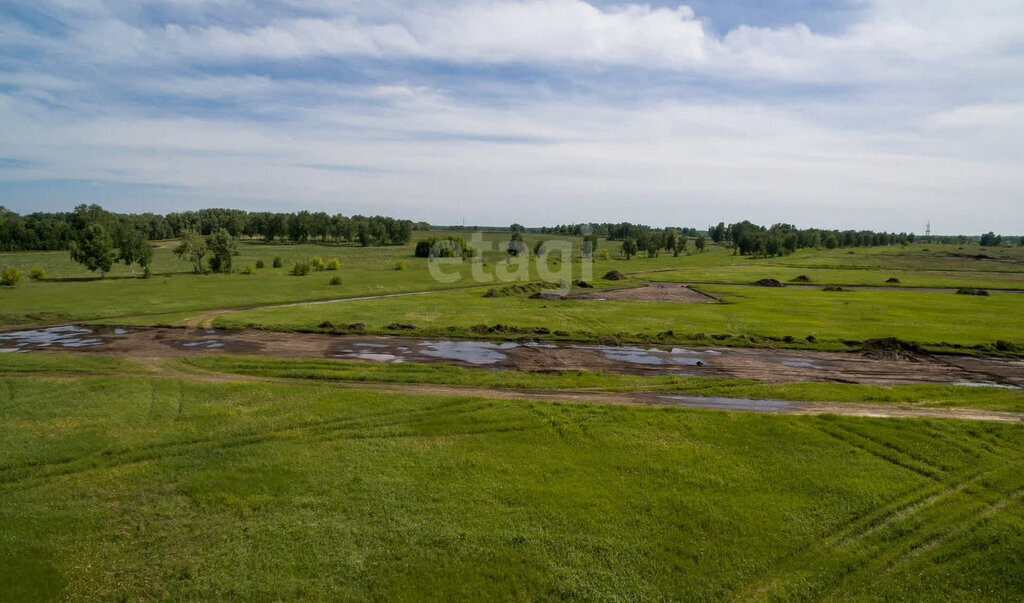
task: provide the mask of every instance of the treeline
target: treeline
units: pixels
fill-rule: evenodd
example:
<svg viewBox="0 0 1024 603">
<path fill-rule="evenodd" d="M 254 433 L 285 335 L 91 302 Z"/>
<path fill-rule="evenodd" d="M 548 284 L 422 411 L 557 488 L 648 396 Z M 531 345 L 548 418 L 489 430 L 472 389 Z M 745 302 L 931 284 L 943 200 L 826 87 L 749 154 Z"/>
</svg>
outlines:
<svg viewBox="0 0 1024 603">
<path fill-rule="evenodd" d="M 39 212 L 21 216 L 0 206 L 0 251 L 68 250 L 74 242 L 80 240 L 89 224 L 101 224 L 113 234 L 120 232 L 136 233 L 148 240 L 179 238 L 186 231 L 193 231 L 206 236 L 224 230 L 233 237 L 261 238 L 266 241 L 306 242 L 311 240 L 356 243 L 366 246 L 407 244 L 416 225 L 411 221 L 379 216 L 349 216 L 303 211 L 292 213 L 256 212 L 227 209 L 207 209 L 166 214 L 120 214 L 104 210 L 99 205 L 78 205 L 72 212 L 43 213 Z"/>
<path fill-rule="evenodd" d="M 656 236 L 663 235 L 672 231 L 682 236 L 695 237 L 701 233 L 695 228 L 677 227 L 669 227 L 659 229 L 644 225 L 623 222 L 618 224 L 606 223 L 585 223 L 566 225 L 560 225 L 553 227 L 543 227 L 538 230 L 542 234 L 551 234 L 581 236 L 589 234 L 605 237 L 610 240 L 642 239 L 645 235 Z M 519 225 L 513 224 L 511 230 L 515 231 Z"/>
<path fill-rule="evenodd" d="M 788 254 L 803 248 L 823 248 L 831 249 L 853 247 L 871 247 L 913 243 L 917 237 L 912 233 L 897 233 L 847 230 L 799 229 L 789 224 L 777 224 L 767 227 L 745 221 L 728 225 L 721 223 L 708 229 L 713 241 L 720 244 L 731 243 L 740 255 L 764 256 L 768 257 Z"/>
</svg>

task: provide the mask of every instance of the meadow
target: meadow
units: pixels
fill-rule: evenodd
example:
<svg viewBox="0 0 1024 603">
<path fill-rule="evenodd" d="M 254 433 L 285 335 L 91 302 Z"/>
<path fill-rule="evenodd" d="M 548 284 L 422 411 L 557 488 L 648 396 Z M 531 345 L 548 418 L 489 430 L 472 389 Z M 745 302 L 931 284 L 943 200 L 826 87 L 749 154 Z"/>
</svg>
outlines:
<svg viewBox="0 0 1024 603">
<path fill-rule="evenodd" d="M 391 323 L 412 324 L 423 335 L 480 336 L 472 327 L 500 324 L 523 329 L 548 329 L 564 339 L 589 340 L 651 341 L 671 330 L 665 341 L 692 342 L 717 334 L 728 345 L 764 345 L 759 339 L 789 338 L 788 347 L 842 349 L 843 342 L 893 336 L 943 349 L 977 346 L 986 351 L 998 340 L 1024 345 L 1024 321 L 1019 294 L 994 294 L 985 298 L 914 288 L 957 288 L 1024 289 L 1024 249 L 930 244 L 842 250 L 806 249 L 785 257 L 761 259 L 735 255 L 729 250 L 712 244 L 706 252 L 671 256 L 620 258 L 614 242 L 600 241 L 591 271 L 598 288 L 629 285 L 631 281 L 606 281 L 599 277 L 612 269 L 632 275 L 631 280 L 683 281 L 722 298 L 720 304 L 572 300 L 553 302 L 526 299 L 526 294 L 484 299 L 487 289 L 505 284 L 493 278 L 507 257 L 501 249 L 506 233 L 486 232 L 482 239 L 494 247 L 477 263 L 446 264 L 433 272 L 427 259 L 413 257 L 414 242 L 428 235 L 460 234 L 419 232 L 407 246 L 361 247 L 352 245 L 282 244 L 242 241 L 233 274 L 192 275 L 190 266 L 172 256 L 173 242 L 159 243 L 152 266 L 153 278 L 132 278 L 125 266 L 119 266 L 104 280 L 86 272 L 63 252 L 0 253 L 0 264 L 18 266 L 26 275 L 31 267 L 43 267 L 49 276 L 43 281 L 25 280 L 16 287 L 0 287 L 0 323 L 17 324 L 98 320 L 113 324 L 198 324 L 196 317 L 225 308 L 254 309 L 211 315 L 212 324 L 218 327 L 315 330 L 326 320 L 340 324 L 365 323 L 370 332 L 386 333 Z M 583 276 L 579 238 L 529 234 L 525 242 L 530 247 L 543 240 L 564 239 L 575 245 L 573 261 L 551 261 L 542 267 L 569 280 Z M 794 288 L 771 289 L 742 286 L 767 277 L 787 282 L 806 275 L 814 285 L 887 286 L 885 290 L 826 291 Z M 428 295 L 284 308 L 263 307 L 279 304 L 428 291 L 437 291 Z M 314 256 L 339 259 L 340 270 L 291 276 L 291 266 Z M 524 276 L 533 282 L 544 278 L 536 261 L 531 259 Z M 240 268 L 261 259 L 266 266 L 250 275 L 239 273 Z M 471 277 L 476 270 L 492 279 L 482 284 Z M 282 268 L 272 267 L 274 257 L 282 258 Z M 437 280 L 437 270 L 451 277 Z"/>
<path fill-rule="evenodd" d="M 953 421 L 859 419 L 567 404 L 345 391 L 318 384 L 210 383 L 152 377 L 42 376 L 0 377 L 3 409 L 0 420 L 0 597 L 6 600 L 58 598 L 281 599 L 312 598 L 405 599 L 541 599 L 814 599 L 827 598 L 1009 600 L 1023 593 L 1024 512 L 1023 431 L 1015 425 Z"/>
</svg>

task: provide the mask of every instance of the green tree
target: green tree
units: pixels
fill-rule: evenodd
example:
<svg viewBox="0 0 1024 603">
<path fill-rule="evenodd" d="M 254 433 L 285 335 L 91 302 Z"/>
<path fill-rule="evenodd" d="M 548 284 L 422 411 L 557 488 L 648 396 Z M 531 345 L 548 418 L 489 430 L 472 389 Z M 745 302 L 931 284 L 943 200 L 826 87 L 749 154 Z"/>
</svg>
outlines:
<svg viewBox="0 0 1024 603">
<path fill-rule="evenodd" d="M 698 236 L 695 242 L 695 246 L 698 252 L 702 253 L 705 251 L 707 244 L 707 240 L 706 236 L 702 234 Z"/>
<path fill-rule="evenodd" d="M 514 231 L 512 235 L 507 247 L 507 253 L 511 256 L 518 256 L 526 251 L 527 249 L 520 231 Z"/>
<path fill-rule="evenodd" d="M 688 238 L 686 235 L 682 235 L 676 238 L 676 245 L 674 251 L 674 255 L 678 256 L 682 253 L 688 253 Z"/>
<path fill-rule="evenodd" d="M 631 238 L 623 239 L 621 246 L 622 255 L 628 260 L 632 257 L 636 255 L 638 251 L 638 246 L 636 240 Z"/>
<path fill-rule="evenodd" d="M 105 227 L 97 223 L 91 223 L 84 229 L 79 239 L 70 243 L 70 255 L 72 260 L 82 265 L 90 271 L 95 271 L 99 270 L 101 279 L 105 278 L 105 274 L 110 271 L 115 260 L 115 250 L 112 238 Z"/>
<path fill-rule="evenodd" d="M 181 232 L 179 245 L 174 248 L 173 252 L 179 259 L 192 263 L 195 274 L 200 274 L 203 270 L 202 262 L 207 252 L 207 246 L 205 238 L 197 232 L 190 229 L 186 229 Z"/>
<path fill-rule="evenodd" d="M 237 242 L 226 229 L 222 228 L 210 235 L 206 241 L 206 247 L 211 255 L 209 262 L 211 270 L 215 272 L 226 273 L 230 273 L 232 269 L 232 257 L 239 255 L 239 250 Z"/>
<path fill-rule="evenodd" d="M 840 245 L 838 239 L 835 234 L 829 234 L 826 238 L 824 243 L 826 248 L 830 250 L 835 249 Z"/>
<path fill-rule="evenodd" d="M 132 275 L 135 276 L 135 265 L 137 264 L 144 268 L 148 266 L 152 259 L 153 255 L 153 248 L 150 246 L 146 237 L 142 232 L 133 229 L 127 233 L 121 240 L 120 245 L 119 260 L 132 268 Z"/>
</svg>

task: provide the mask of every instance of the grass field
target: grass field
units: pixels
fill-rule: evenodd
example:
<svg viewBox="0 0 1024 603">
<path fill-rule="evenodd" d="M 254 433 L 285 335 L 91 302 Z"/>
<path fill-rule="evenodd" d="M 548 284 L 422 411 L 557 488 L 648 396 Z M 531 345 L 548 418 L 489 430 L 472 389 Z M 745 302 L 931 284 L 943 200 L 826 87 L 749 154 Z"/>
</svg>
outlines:
<svg viewBox="0 0 1024 603">
<path fill-rule="evenodd" d="M 376 333 L 395 322 L 416 325 L 418 333 L 432 335 L 476 335 L 470 327 L 499 324 L 568 332 L 563 339 L 649 341 L 669 330 L 674 334 L 665 341 L 690 342 L 704 335 L 728 336 L 728 345 L 758 345 L 757 338 L 794 338 L 788 347 L 842 348 L 842 341 L 886 337 L 918 341 L 944 350 L 951 346 L 988 346 L 999 339 L 1024 345 L 1023 297 L 1003 294 L 984 298 L 912 290 L 916 287 L 953 287 L 1024 288 L 1024 249 L 936 245 L 841 250 L 802 250 L 785 258 L 763 259 L 735 256 L 728 249 L 712 246 L 707 253 L 622 260 L 614 252 L 615 243 L 602 241 L 593 270 L 595 278 L 612 269 L 637 273 L 636 279 L 747 284 L 764 277 L 788 281 L 805 274 L 817 285 L 883 285 L 891 276 L 900 280 L 897 290 L 834 292 L 704 285 L 706 291 L 724 296 L 724 305 L 675 304 L 660 302 L 539 302 L 519 296 L 486 299 L 481 296 L 494 282 L 473 289 L 472 265 L 446 266 L 440 271 L 460 277 L 447 283 L 434 279 L 427 260 L 412 257 L 412 246 L 369 248 L 346 245 L 273 245 L 243 241 L 236 267 L 262 259 L 268 267 L 249 275 L 194 275 L 171 255 L 172 242 L 162 243 L 155 256 L 153 279 L 129 278 L 123 265 L 105 280 L 90 277 L 63 252 L 0 254 L 0 263 L 20 266 L 24 272 L 38 264 L 50 275 L 46 281 L 25 281 L 14 288 L 0 286 L 0 321 L 10 324 L 38 322 L 99 320 L 124 324 L 178 324 L 215 309 L 446 289 L 450 291 L 427 295 L 290 308 L 262 308 L 217 316 L 217 326 L 312 330 L 325 320 L 340 323 L 364 322 Z M 340 258 L 342 270 L 317 272 L 303 278 L 289 275 L 291 265 L 315 255 Z M 496 249 L 486 254 L 481 268 L 487 275 L 497 271 L 503 253 Z M 580 263 L 550 264 L 549 269 L 575 278 L 581 275 Z M 507 235 L 488 232 L 483 239 L 498 245 Z M 533 261 L 526 277 L 534 281 L 543 277 Z M 527 245 L 554 238 L 529 234 Z M 270 268 L 274 256 L 282 257 L 283 268 Z M 342 285 L 327 284 L 334 275 L 342 277 Z M 398 259 L 405 261 L 406 270 L 394 270 Z M 600 287 L 622 284 L 597 279 Z M 982 253 L 998 260 L 975 258 Z M 614 251 L 606 260 L 600 251 Z"/>
<path fill-rule="evenodd" d="M 278 378 L 370 382 L 419 383 L 521 389 L 564 389 L 618 392 L 651 391 L 700 396 L 833 402 L 859 402 L 937 407 L 966 407 L 1024 413 L 1024 392 L 1007 388 L 929 385 L 875 386 L 838 383 L 794 383 L 770 384 L 748 379 L 744 380 L 677 376 L 641 376 L 585 371 L 568 371 L 556 374 L 509 370 L 497 371 L 447 365 L 410 363 L 379 364 L 321 359 L 290 359 L 236 356 L 207 356 L 182 359 L 181 365 L 222 373 Z"/>
<path fill-rule="evenodd" d="M 1024 594 L 1024 504 L 1024 432 L 1019 426 L 955 421 L 848 419 L 490 400 L 341 391 L 316 384 L 202 383 L 146 377 L 21 377 L 0 379 L 0 493 L 0 599 L 126 599 L 451 598 L 723 599 L 822 598 L 1013 600 Z"/>
<path fill-rule="evenodd" d="M 945 343 L 969 346 L 1003 340 L 1024 343 L 1024 296 L 1008 294 L 979 297 L 934 292 L 865 290 L 842 292 L 750 287 L 704 286 L 699 289 L 724 297 L 725 304 L 692 304 L 660 302 L 573 300 L 552 301 L 528 299 L 524 296 L 484 298 L 485 289 L 460 290 L 426 295 L 276 309 L 257 309 L 218 316 L 213 325 L 231 328 L 257 327 L 275 330 L 315 330 L 324 320 L 339 324 L 362 322 L 373 332 L 388 332 L 387 326 L 395 322 L 414 325 L 418 334 L 473 336 L 472 326 L 501 324 L 521 328 L 544 328 L 567 331 L 570 337 L 583 340 L 614 336 L 626 341 L 648 341 L 669 330 L 675 334 L 664 340 L 683 342 L 702 339 L 698 334 L 747 335 L 766 337 L 793 337 L 801 347 L 833 348 L 845 341 L 893 336 L 934 345 Z M 813 346 L 805 341 L 809 334 L 819 341 Z"/>
</svg>

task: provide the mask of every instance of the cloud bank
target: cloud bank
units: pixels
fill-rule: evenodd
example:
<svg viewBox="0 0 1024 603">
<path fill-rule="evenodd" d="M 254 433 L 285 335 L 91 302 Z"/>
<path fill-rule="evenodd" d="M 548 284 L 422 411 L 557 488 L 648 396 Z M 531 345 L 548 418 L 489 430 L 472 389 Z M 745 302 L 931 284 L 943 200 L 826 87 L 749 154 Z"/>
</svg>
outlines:
<svg viewBox="0 0 1024 603">
<path fill-rule="evenodd" d="M 1019 2 L 869 1 L 835 7 L 844 24 L 821 32 L 781 4 L 771 26 L 753 21 L 719 32 L 713 14 L 700 14 L 688 6 L 606 5 L 575 0 L 388 2 L 12 1 L 0 14 L 0 203 L 23 212 L 94 201 L 131 211 L 216 205 L 252 208 L 320 208 L 348 213 L 385 213 L 444 223 L 546 223 L 591 220 L 624 220 L 689 225 L 743 219 L 917 231 L 928 218 L 942 231 L 1024 230 L 1024 145 L 1020 137 L 1024 114 L 1024 7 Z"/>
</svg>

